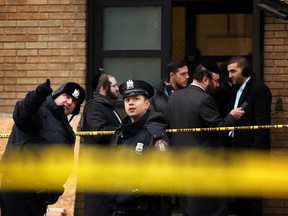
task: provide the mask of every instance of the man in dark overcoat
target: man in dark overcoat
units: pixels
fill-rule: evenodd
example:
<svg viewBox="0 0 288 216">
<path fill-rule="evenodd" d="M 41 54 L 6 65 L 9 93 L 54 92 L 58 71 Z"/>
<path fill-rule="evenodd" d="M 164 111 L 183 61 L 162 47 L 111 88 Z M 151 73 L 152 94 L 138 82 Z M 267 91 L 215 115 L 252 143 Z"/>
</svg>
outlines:
<svg viewBox="0 0 288 216">
<path fill-rule="evenodd" d="M 84 110 L 79 126 L 84 131 L 111 131 L 115 130 L 119 127 L 122 120 L 120 116 L 117 112 L 114 105 L 116 100 L 119 96 L 119 90 L 117 82 L 114 76 L 106 73 L 102 73 L 99 78 L 98 81 L 95 94 L 93 99 L 89 100 L 85 106 Z M 84 215 L 87 216 L 108 216 L 112 214 L 106 194 L 86 192 L 84 194 Z M 88 146 L 92 147 L 103 146 L 109 147 L 112 135 L 98 135 L 96 136 L 83 136 L 81 139 L 81 148 L 83 149 Z M 80 166 L 81 164 L 81 150 L 80 152 Z M 76 196 L 80 196 L 79 192 Z"/>
<path fill-rule="evenodd" d="M 232 126 L 240 119 L 244 112 L 241 108 L 234 108 L 223 120 L 220 116 L 215 99 L 210 95 L 219 85 L 219 74 L 209 70 L 201 64 L 194 71 L 192 84 L 186 88 L 175 92 L 171 95 L 168 104 L 168 114 L 171 128 L 175 129 L 186 128 L 226 127 L 227 126 Z M 198 215 L 205 216 L 226 216 L 226 201 L 224 198 L 212 197 L 207 197 L 187 195 L 179 198 L 182 214 L 190 216 Z M 180 148 L 195 147 L 211 151 L 213 148 L 222 147 L 223 145 L 219 132 L 196 132 L 172 133 L 172 148 Z"/>
<path fill-rule="evenodd" d="M 237 56 L 228 60 L 227 67 L 229 73 L 229 77 L 233 84 L 233 88 L 231 94 L 231 98 L 228 104 L 228 110 L 240 106 L 245 102 L 249 103 L 245 110 L 245 115 L 237 122 L 237 126 L 262 125 L 271 125 L 271 104 L 272 96 L 268 87 L 260 81 L 256 79 L 255 75 L 252 71 L 250 63 L 245 57 Z M 228 141 L 226 145 L 236 152 L 243 150 L 260 150 L 265 151 L 270 149 L 270 133 L 269 129 L 262 129 L 260 130 L 237 130 L 229 133 Z M 258 216 L 262 215 L 262 202 L 260 198 L 246 198 L 244 199 L 236 199 L 235 202 L 236 212 L 238 216 Z"/>
</svg>

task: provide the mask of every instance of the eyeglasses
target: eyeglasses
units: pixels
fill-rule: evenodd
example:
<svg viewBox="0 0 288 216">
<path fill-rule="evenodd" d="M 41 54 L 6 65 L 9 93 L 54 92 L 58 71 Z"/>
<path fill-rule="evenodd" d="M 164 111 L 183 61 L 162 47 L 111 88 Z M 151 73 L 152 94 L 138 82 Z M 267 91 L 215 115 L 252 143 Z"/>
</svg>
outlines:
<svg viewBox="0 0 288 216">
<path fill-rule="evenodd" d="M 218 80 L 212 78 L 210 79 L 216 82 L 216 83 L 220 83 L 220 82 L 219 78 Z"/>
</svg>

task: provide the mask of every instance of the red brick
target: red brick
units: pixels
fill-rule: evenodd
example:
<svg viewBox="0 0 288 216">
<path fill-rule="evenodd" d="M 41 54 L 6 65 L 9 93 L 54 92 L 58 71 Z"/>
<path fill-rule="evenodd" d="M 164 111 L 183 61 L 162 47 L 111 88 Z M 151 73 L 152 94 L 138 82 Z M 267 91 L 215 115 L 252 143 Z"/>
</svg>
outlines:
<svg viewBox="0 0 288 216">
<path fill-rule="evenodd" d="M 272 31 L 279 30 L 287 30 L 285 28 L 285 24 L 278 24 L 272 23 L 270 24 L 266 24 L 265 27 L 265 31 L 274 30 Z"/>
<path fill-rule="evenodd" d="M 16 37 L 16 41 L 20 41 L 23 42 L 21 41 L 29 42 L 34 41 L 38 41 L 38 36 L 36 35 L 17 35 Z"/>
<path fill-rule="evenodd" d="M 26 13 L 8 13 L 6 16 L 7 20 L 27 20 L 28 18 L 28 14 Z"/>
<path fill-rule="evenodd" d="M 27 0 L 7 0 L 5 1 L 6 5 L 23 5 L 27 4 Z"/>
<path fill-rule="evenodd" d="M 27 2 L 29 5 L 38 4 L 36 5 L 41 5 L 48 4 L 48 0 L 27 0 Z"/>
<path fill-rule="evenodd" d="M 26 5 L 24 6 L 17 6 L 16 8 L 17 12 L 27 12 L 32 13 L 37 12 L 39 11 L 39 7 L 37 6 L 30 5 Z"/>
<path fill-rule="evenodd" d="M 265 31 L 264 34 L 264 38 L 274 38 L 275 36 L 275 32 L 273 31 Z"/>
<path fill-rule="evenodd" d="M 285 44 L 285 40 L 281 38 L 276 38 L 278 39 L 274 38 L 270 38 L 272 39 L 265 38 L 265 44 L 268 45 L 278 45 L 283 44 L 284 45 Z"/>
</svg>

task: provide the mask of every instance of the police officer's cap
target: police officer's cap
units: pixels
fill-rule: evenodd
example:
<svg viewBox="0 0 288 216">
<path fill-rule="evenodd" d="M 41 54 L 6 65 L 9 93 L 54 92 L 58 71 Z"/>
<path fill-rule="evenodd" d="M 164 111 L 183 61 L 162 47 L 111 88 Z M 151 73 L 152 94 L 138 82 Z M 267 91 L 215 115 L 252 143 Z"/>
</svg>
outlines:
<svg viewBox="0 0 288 216">
<path fill-rule="evenodd" d="M 152 86 L 146 82 L 141 80 L 128 80 L 119 86 L 119 90 L 121 95 L 125 98 L 129 96 L 143 95 L 147 97 L 148 99 L 152 97 L 154 94 L 154 90 Z"/>
</svg>

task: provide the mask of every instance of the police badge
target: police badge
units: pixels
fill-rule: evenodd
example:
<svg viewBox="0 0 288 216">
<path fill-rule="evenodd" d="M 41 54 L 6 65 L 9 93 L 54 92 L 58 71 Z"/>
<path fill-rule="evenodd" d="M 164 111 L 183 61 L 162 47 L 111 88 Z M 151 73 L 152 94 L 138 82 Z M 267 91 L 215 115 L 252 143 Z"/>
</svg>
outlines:
<svg viewBox="0 0 288 216">
<path fill-rule="evenodd" d="M 138 154 L 142 154 L 142 152 L 144 148 L 144 143 L 138 142 L 136 145 L 134 152 Z"/>
<path fill-rule="evenodd" d="M 164 138 L 156 140 L 155 144 L 154 142 L 154 147 L 159 151 L 163 152 L 168 150 L 168 143 L 166 139 Z"/>
</svg>

